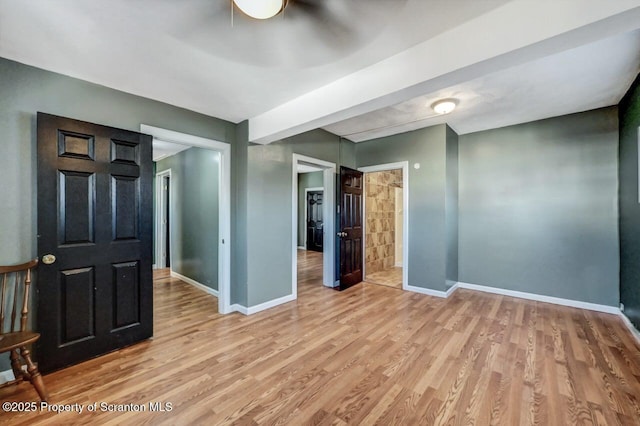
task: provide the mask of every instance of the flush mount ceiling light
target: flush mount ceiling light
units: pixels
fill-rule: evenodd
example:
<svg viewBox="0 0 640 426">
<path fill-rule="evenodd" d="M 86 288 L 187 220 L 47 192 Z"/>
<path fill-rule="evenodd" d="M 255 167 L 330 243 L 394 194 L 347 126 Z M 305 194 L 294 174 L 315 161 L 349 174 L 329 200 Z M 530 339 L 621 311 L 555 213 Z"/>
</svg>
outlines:
<svg viewBox="0 0 640 426">
<path fill-rule="evenodd" d="M 238 8 L 247 15 L 256 19 L 268 19 L 280 13 L 285 7 L 288 0 L 232 0 Z"/>
<path fill-rule="evenodd" d="M 454 110 L 457 105 L 458 101 L 455 99 L 443 99 L 435 102 L 430 106 L 436 113 L 441 114 L 448 114 Z"/>
</svg>

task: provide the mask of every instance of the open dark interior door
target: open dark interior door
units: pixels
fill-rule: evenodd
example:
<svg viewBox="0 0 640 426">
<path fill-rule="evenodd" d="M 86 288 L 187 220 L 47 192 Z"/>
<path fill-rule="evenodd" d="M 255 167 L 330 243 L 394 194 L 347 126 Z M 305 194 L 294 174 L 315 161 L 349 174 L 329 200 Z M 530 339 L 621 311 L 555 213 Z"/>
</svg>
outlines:
<svg viewBox="0 0 640 426">
<path fill-rule="evenodd" d="M 363 277 L 362 267 L 363 261 L 363 228 L 362 224 L 363 212 L 363 173 L 346 167 L 340 167 L 339 198 L 340 205 L 339 214 L 339 226 L 337 230 L 339 259 L 339 289 L 343 290 L 361 282 Z"/>
<path fill-rule="evenodd" d="M 37 119 L 38 141 L 38 255 L 42 260 L 38 269 L 38 329 L 41 334 L 39 349 L 39 368 L 44 373 L 77 363 L 151 337 L 153 330 L 152 257 L 152 137 L 147 135 L 51 115 L 38 113 Z"/>
</svg>

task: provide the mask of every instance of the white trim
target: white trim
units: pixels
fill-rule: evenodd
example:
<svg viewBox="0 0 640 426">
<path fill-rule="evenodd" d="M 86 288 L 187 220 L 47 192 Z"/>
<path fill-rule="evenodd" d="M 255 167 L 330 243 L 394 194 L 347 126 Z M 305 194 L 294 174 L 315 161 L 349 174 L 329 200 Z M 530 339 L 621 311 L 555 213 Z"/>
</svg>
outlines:
<svg viewBox="0 0 640 426">
<path fill-rule="evenodd" d="M 626 326 L 639 345 L 640 345 L 640 331 L 637 329 L 635 327 L 631 322 L 629 318 L 621 311 L 620 310 L 620 315 L 622 318 L 623 322 Z"/>
<path fill-rule="evenodd" d="M 168 237 L 170 242 L 172 241 L 171 234 L 171 226 L 169 226 L 169 236 L 165 235 L 163 222 L 165 218 L 165 204 L 166 202 L 162 185 L 165 177 L 169 177 L 170 186 L 168 191 L 172 191 L 171 178 L 171 169 L 169 169 L 156 173 L 155 178 L 156 203 L 155 216 L 155 260 L 164 268 L 166 264 L 166 261 L 163 266 L 161 261 L 165 256 L 166 238 Z M 171 205 L 169 205 L 170 215 L 169 213 L 169 221 L 173 214 L 173 209 Z M 169 203 L 173 202 L 174 197 L 170 194 L 169 199 Z M 156 264 L 152 267 L 156 270 Z M 170 265 L 172 264 L 170 258 L 169 260 Z"/>
<path fill-rule="evenodd" d="M 184 133 L 162 128 L 144 124 L 141 124 L 140 128 L 142 133 L 152 135 L 156 139 L 181 145 L 185 145 L 192 146 L 219 151 L 220 150 L 224 150 L 224 146 L 230 146 L 228 143 Z"/>
<path fill-rule="evenodd" d="M 633 327 L 628 319 L 622 313 L 619 308 L 611 306 L 554 297 L 499 288 L 480 285 L 462 282 L 458 282 L 446 291 L 441 291 L 413 286 L 407 286 L 408 291 L 444 298 L 448 298 L 456 289 L 460 288 L 518 298 L 571 307 L 613 314 L 621 315 L 628 321 L 627 325 Z"/>
<path fill-rule="evenodd" d="M 218 297 L 219 293 L 218 291 L 203 284 L 197 281 L 171 270 L 170 275 L 175 278 L 179 279 L 203 291 L 216 297 Z"/>
<path fill-rule="evenodd" d="M 408 285 L 404 286 L 403 284 L 403 290 L 422 294 L 442 298 L 447 298 L 449 294 L 446 292 L 420 287 Z"/>
<path fill-rule="evenodd" d="M 294 153 L 292 156 L 292 214 L 291 218 L 292 226 L 292 243 L 291 247 L 292 253 L 292 285 L 291 295 L 272 301 L 273 302 L 291 297 L 291 301 L 297 299 L 297 247 L 298 225 L 298 181 L 297 164 L 300 162 L 309 163 L 323 168 L 323 189 L 324 193 L 323 206 L 324 228 L 324 242 L 329 241 L 330 243 L 325 243 L 323 250 L 323 285 L 334 288 L 335 264 L 334 254 L 335 248 L 333 243 L 335 232 L 335 216 L 334 212 L 335 200 L 335 184 L 336 164 L 334 163 Z"/>
<path fill-rule="evenodd" d="M 306 250 L 306 247 L 300 246 L 296 247 L 300 250 Z"/>
<path fill-rule="evenodd" d="M 155 263 L 152 265 L 152 269 L 158 269 L 156 264 Z"/>
<path fill-rule="evenodd" d="M 231 305 L 231 309 L 242 314 L 247 315 L 251 315 L 295 300 L 297 298 L 292 294 L 286 296 L 275 299 L 256 305 L 248 307 L 239 304 L 235 304 Z"/>
<path fill-rule="evenodd" d="M 589 310 L 614 314 L 620 314 L 620 309 L 616 307 L 586 302 L 560 298 L 505 289 L 480 285 L 461 282 L 457 282 L 457 287 L 467 289 L 519 298 L 553 304 L 572 307 Z"/>
<path fill-rule="evenodd" d="M 405 213 L 403 205 L 403 192 L 404 188 L 394 187 L 394 205 L 395 209 L 394 214 L 394 249 L 395 261 L 394 266 L 398 267 L 402 267 L 404 249 L 403 232 L 398 232 L 398 227 L 404 225 L 404 215 Z M 398 220 L 398 215 L 400 215 L 400 220 Z"/>
<path fill-rule="evenodd" d="M 292 294 L 286 296 L 275 299 L 256 305 L 245 308 L 247 312 L 246 315 L 251 315 L 274 307 L 283 304 L 290 302 L 295 300 L 297 298 Z"/>
<path fill-rule="evenodd" d="M 446 290 L 445 294 L 447 298 L 459 287 L 459 283 L 457 281 L 455 284 L 450 287 Z"/>
<path fill-rule="evenodd" d="M 224 314 L 232 312 L 230 304 L 231 270 L 230 236 L 231 208 L 230 204 L 231 192 L 231 145 L 223 142 L 182 133 L 147 125 L 141 124 L 141 133 L 151 134 L 154 138 L 174 143 L 199 147 L 213 150 L 220 153 L 219 212 L 218 271 L 218 283 L 219 287 L 218 308 L 219 313 Z"/>
<path fill-rule="evenodd" d="M 234 304 L 230 306 L 232 312 L 238 312 L 244 315 L 249 315 L 247 307 L 244 306 L 239 304 Z"/>
<path fill-rule="evenodd" d="M 324 187 L 316 187 L 312 188 L 305 188 L 304 205 L 304 217 L 305 223 L 307 218 L 308 210 L 308 205 L 307 200 L 308 192 L 313 191 L 323 191 L 324 193 Z M 303 240 L 305 249 L 306 251 L 307 239 L 307 232 L 304 232 L 303 236 Z M 323 240 L 323 245 L 324 243 L 324 238 Z M 305 228 L 306 231 L 306 225 L 304 228 Z M 323 203 L 324 205 L 324 201 L 323 199 Z"/>
<path fill-rule="evenodd" d="M 402 289 L 408 291 L 421 292 L 422 288 L 410 286 L 408 282 L 409 256 L 409 188 L 410 184 L 409 175 L 409 161 L 396 162 L 357 168 L 364 173 L 402 169 L 403 189 L 403 257 L 401 265 L 403 269 L 402 274 Z M 363 243 L 364 247 L 363 251 L 366 250 L 366 195 L 363 200 Z M 366 278 L 366 262 L 363 260 L 363 278 Z M 366 191 L 363 178 L 363 192 Z M 367 254 L 362 253 L 365 260 Z M 438 297 L 445 297 L 440 295 L 435 295 Z M 426 295 L 431 293 L 422 293 Z"/>
</svg>

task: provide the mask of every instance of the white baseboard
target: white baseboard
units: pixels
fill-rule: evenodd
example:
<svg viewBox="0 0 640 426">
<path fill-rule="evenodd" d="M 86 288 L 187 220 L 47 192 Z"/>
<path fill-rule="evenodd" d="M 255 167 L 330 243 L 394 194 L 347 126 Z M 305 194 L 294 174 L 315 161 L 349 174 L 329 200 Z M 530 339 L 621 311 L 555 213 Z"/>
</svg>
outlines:
<svg viewBox="0 0 640 426">
<path fill-rule="evenodd" d="M 407 285 L 403 290 L 409 291 L 422 294 L 438 297 L 443 298 L 447 298 L 448 296 L 448 292 L 440 291 L 426 288 Z"/>
<path fill-rule="evenodd" d="M 611 306 L 554 297 L 499 288 L 461 282 L 457 282 L 457 288 L 462 288 L 484 292 L 502 295 L 536 301 L 560 305 L 614 314 L 618 315 L 621 313 L 619 308 Z"/>
<path fill-rule="evenodd" d="M 459 283 L 457 282 L 449 288 L 446 292 L 446 297 L 448 298 L 458 287 Z"/>
<path fill-rule="evenodd" d="M 158 269 L 155 263 L 154 265 L 153 263 L 152 268 L 153 269 Z"/>
<path fill-rule="evenodd" d="M 620 312 L 620 316 L 621 316 L 624 323 L 638 343 L 640 346 L 640 331 L 637 329 L 635 327 L 631 322 L 627 316 L 622 312 Z"/>
<path fill-rule="evenodd" d="M 292 294 L 276 299 L 274 299 L 257 305 L 251 306 L 247 308 L 247 315 L 254 314 L 279 305 L 293 301 L 297 298 Z"/>
<path fill-rule="evenodd" d="M 188 277 L 182 275 L 172 270 L 170 273 L 171 277 L 177 278 L 203 291 L 216 297 L 218 297 L 218 291 L 202 284 Z"/>
<path fill-rule="evenodd" d="M 245 315 L 250 315 L 272 308 L 276 306 L 296 300 L 296 297 L 291 294 L 286 296 L 268 301 L 260 304 L 248 307 L 238 304 L 231 305 L 231 310 L 239 312 Z"/>
<path fill-rule="evenodd" d="M 247 307 L 244 306 L 239 304 L 234 304 L 230 306 L 231 313 L 232 312 L 238 312 L 245 315 L 249 315 L 247 308 Z"/>
<path fill-rule="evenodd" d="M 10 369 L 5 371 L 0 372 L 0 385 L 11 381 L 15 380 L 15 376 L 14 375 L 13 370 Z"/>
<path fill-rule="evenodd" d="M 296 247 L 300 250 L 306 250 L 306 247 L 300 246 Z"/>
<path fill-rule="evenodd" d="M 620 315 L 621 311 L 617 307 L 554 297 L 505 289 L 480 285 L 462 282 L 458 282 L 446 291 L 441 291 L 408 285 L 405 290 L 442 298 L 448 298 L 457 288 L 461 288 L 524 299 L 578 308 Z"/>
</svg>

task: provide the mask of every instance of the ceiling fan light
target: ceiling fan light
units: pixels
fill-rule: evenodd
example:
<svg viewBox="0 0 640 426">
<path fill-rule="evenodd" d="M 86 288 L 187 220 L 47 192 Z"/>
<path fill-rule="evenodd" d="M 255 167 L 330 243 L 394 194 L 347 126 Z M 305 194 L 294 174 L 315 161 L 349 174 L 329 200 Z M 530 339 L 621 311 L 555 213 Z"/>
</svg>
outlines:
<svg viewBox="0 0 640 426">
<path fill-rule="evenodd" d="M 233 0 L 236 6 L 243 12 L 249 16 L 256 19 L 268 19 L 276 15 L 282 11 L 286 2 L 285 0 Z"/>
<path fill-rule="evenodd" d="M 457 100 L 453 99 L 443 99 L 435 102 L 430 106 L 436 113 L 441 114 L 448 114 L 456 108 L 457 104 Z"/>
</svg>

